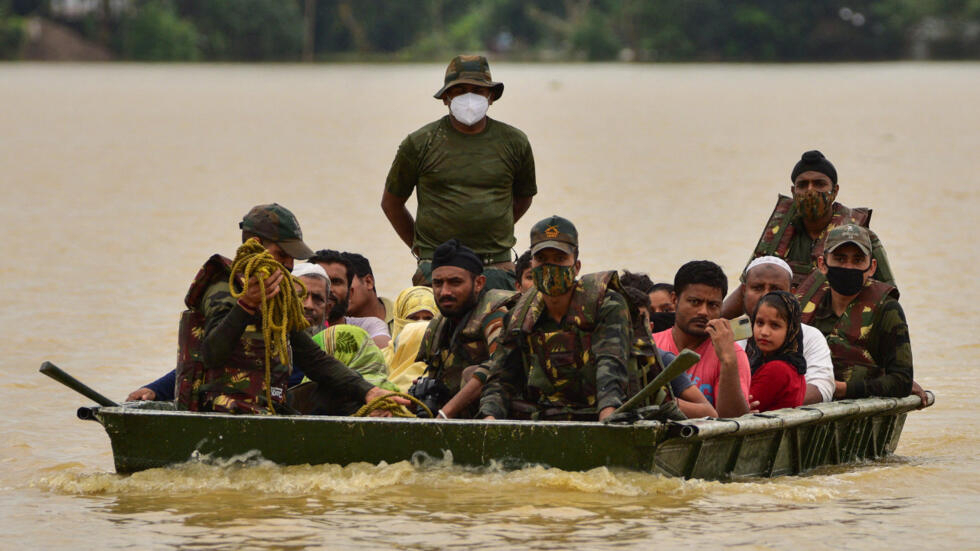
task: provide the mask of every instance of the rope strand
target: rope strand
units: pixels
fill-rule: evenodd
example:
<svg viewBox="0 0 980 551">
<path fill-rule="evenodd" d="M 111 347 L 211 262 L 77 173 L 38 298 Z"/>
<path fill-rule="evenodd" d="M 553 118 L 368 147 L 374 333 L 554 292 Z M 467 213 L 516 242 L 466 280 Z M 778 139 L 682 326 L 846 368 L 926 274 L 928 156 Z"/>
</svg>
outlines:
<svg viewBox="0 0 980 551">
<path fill-rule="evenodd" d="M 274 350 L 281 363 L 288 366 L 292 363 L 289 354 L 289 332 L 306 329 L 309 325 L 304 316 L 301 299 L 308 291 L 302 281 L 296 278 L 263 247 L 257 238 L 250 238 L 238 248 L 229 279 L 232 297 L 238 299 L 247 293 L 250 278 L 254 276 L 259 284 L 261 300 L 260 308 L 262 331 L 264 344 L 265 374 L 264 387 L 269 413 L 274 414 L 271 392 L 271 358 Z M 279 282 L 280 292 L 270 300 L 266 299 L 266 279 L 278 269 L 285 275 Z M 295 286 L 298 282 L 303 291 L 301 295 L 297 295 Z"/>
</svg>

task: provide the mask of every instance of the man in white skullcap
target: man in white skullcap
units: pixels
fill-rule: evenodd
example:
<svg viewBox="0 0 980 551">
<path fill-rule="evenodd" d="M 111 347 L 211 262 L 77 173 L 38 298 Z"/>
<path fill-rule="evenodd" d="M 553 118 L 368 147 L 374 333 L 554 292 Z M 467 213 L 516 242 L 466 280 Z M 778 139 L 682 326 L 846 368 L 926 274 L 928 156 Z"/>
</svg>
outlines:
<svg viewBox="0 0 980 551">
<path fill-rule="evenodd" d="M 834 392 L 834 375 L 831 354 L 825 338 L 819 330 L 806 324 L 802 324 L 803 352 L 807 365 L 805 376 L 806 382 L 806 392 L 803 403 L 805 405 L 825 401 L 832 401 Z M 751 315 L 754 311 L 759 299 L 767 293 L 778 290 L 789 292 L 793 273 L 789 265 L 783 260 L 774 256 L 763 256 L 753 260 L 746 268 L 741 286 L 744 311 Z M 742 341 L 738 343 L 744 348 L 747 341 Z"/>
<path fill-rule="evenodd" d="M 330 291 L 330 281 L 324 268 L 317 264 L 311 263 L 303 263 L 296 266 L 292 272 L 293 276 L 299 278 L 306 287 L 307 292 L 303 299 L 304 316 L 310 325 L 309 332 L 313 335 L 323 330 L 327 311 L 327 301 Z"/>
</svg>

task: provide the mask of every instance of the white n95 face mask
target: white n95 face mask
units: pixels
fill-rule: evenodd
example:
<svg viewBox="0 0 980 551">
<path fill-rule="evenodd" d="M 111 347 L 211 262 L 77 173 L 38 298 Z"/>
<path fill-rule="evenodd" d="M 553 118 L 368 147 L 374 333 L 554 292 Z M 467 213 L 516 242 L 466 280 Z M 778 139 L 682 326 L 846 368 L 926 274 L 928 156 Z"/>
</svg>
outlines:
<svg viewBox="0 0 980 551">
<path fill-rule="evenodd" d="M 450 110 L 454 118 L 458 121 L 467 126 L 472 126 L 484 118 L 489 107 L 488 98 L 484 96 L 474 93 L 466 93 L 455 97 L 451 101 L 450 106 Z"/>
</svg>

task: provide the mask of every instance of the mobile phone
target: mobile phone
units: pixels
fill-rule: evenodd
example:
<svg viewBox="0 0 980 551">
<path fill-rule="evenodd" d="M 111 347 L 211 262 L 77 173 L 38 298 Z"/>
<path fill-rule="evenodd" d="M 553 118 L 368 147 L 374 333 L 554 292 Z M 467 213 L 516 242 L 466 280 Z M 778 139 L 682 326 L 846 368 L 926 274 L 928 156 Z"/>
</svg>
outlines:
<svg viewBox="0 0 980 551">
<path fill-rule="evenodd" d="M 750 338 L 753 334 L 751 321 L 748 315 L 743 315 L 736 318 L 729 320 L 730 326 L 733 332 L 735 341 L 738 341 Z"/>
</svg>

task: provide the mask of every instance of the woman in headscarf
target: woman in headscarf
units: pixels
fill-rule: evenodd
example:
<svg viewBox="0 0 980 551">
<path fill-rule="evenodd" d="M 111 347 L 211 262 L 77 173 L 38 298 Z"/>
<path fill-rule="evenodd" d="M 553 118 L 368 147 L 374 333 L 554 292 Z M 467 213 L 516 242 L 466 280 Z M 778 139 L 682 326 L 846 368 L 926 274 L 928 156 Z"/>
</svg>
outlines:
<svg viewBox="0 0 980 551">
<path fill-rule="evenodd" d="M 801 308 L 795 296 L 785 291 L 773 291 L 760 298 L 752 315 L 753 333 L 747 344 L 746 351 L 750 362 L 752 378 L 750 392 L 754 400 L 759 400 L 759 412 L 802 405 L 806 387 L 805 376 L 806 362 L 803 356 L 803 345 L 801 327 Z"/>
<path fill-rule="evenodd" d="M 381 351 L 389 367 L 388 379 L 404 392 L 408 390 L 414 380 L 424 372 L 426 365 L 415 361 L 428 323 L 438 312 L 431 288 L 422 286 L 415 286 L 403 290 L 396 299 L 394 310 L 394 323 L 391 343 Z"/>
<path fill-rule="evenodd" d="M 359 327 L 347 324 L 332 325 L 312 338 L 323 350 L 363 376 L 370 383 L 383 389 L 398 391 L 399 387 L 388 380 L 388 369 L 381 351 L 376 345 L 365 330 Z"/>
</svg>

